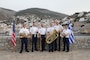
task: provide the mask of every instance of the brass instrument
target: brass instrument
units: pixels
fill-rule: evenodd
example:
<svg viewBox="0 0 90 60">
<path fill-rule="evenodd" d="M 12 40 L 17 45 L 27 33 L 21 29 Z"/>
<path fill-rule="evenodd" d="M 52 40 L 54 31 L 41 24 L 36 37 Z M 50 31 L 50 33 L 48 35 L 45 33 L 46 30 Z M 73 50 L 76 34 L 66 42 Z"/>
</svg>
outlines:
<svg viewBox="0 0 90 60">
<path fill-rule="evenodd" d="M 40 39 L 40 51 L 42 51 L 42 39 Z"/>
<path fill-rule="evenodd" d="M 46 43 L 50 44 L 55 41 L 56 38 L 57 40 L 58 36 L 59 36 L 57 31 L 55 29 L 50 36 L 47 36 L 46 41 Z"/>
<path fill-rule="evenodd" d="M 22 34 L 21 32 L 20 38 L 25 38 L 26 37 L 27 38 L 28 37 L 28 33 L 25 31 L 24 30 Z"/>
</svg>

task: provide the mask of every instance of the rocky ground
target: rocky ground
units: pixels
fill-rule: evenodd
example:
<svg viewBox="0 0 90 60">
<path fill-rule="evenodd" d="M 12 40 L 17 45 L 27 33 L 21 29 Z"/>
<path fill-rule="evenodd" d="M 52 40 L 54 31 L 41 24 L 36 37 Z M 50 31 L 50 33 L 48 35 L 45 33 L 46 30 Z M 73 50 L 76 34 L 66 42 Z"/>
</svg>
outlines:
<svg viewBox="0 0 90 60">
<path fill-rule="evenodd" d="M 51 52 L 46 51 L 42 52 L 38 51 L 37 53 L 37 51 L 33 52 L 28 52 L 30 53 L 24 52 L 21 54 L 17 51 L 18 52 L 4 51 L 0 51 L 0 60 L 90 60 L 90 49 L 78 49 L 76 50 L 72 50 L 69 52 L 61 52 L 63 51 L 57 52 L 59 51 Z"/>
</svg>

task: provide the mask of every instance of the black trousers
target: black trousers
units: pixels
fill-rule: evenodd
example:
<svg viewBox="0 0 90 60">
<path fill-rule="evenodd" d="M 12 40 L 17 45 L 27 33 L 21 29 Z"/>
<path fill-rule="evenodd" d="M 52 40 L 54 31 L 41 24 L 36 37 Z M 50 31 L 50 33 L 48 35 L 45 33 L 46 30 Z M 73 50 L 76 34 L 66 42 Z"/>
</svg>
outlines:
<svg viewBox="0 0 90 60">
<path fill-rule="evenodd" d="M 47 45 L 49 45 L 49 52 L 52 51 L 53 52 L 54 45 L 54 41 L 53 43 Z"/>
<path fill-rule="evenodd" d="M 57 48 L 60 52 L 61 47 L 60 40 L 61 40 L 60 33 L 57 34 L 59 35 L 58 38 L 54 41 L 53 45 L 54 43 L 54 49 L 56 52 Z M 58 42 L 58 43 L 57 44 L 57 42 Z"/>
<path fill-rule="evenodd" d="M 37 49 L 37 35 L 32 35 L 32 52 L 34 49 L 34 47 L 36 51 Z"/>
<path fill-rule="evenodd" d="M 61 49 L 61 37 L 59 33 L 58 42 L 58 51 L 62 50 Z"/>
<path fill-rule="evenodd" d="M 54 44 L 54 51 L 58 50 L 57 49 L 57 39 L 56 39 L 53 44 Z"/>
<path fill-rule="evenodd" d="M 46 39 L 45 35 L 41 35 L 42 41 L 42 51 L 45 50 L 45 39 Z"/>
<path fill-rule="evenodd" d="M 23 51 L 24 43 L 25 45 L 25 49 L 27 52 L 28 48 L 27 50 L 28 44 L 28 39 L 26 38 L 21 38 L 21 51 Z"/>
<path fill-rule="evenodd" d="M 64 47 L 63 45 L 63 49 L 64 51 L 67 47 L 67 51 L 69 51 L 69 38 L 63 37 L 63 43 Z"/>
</svg>

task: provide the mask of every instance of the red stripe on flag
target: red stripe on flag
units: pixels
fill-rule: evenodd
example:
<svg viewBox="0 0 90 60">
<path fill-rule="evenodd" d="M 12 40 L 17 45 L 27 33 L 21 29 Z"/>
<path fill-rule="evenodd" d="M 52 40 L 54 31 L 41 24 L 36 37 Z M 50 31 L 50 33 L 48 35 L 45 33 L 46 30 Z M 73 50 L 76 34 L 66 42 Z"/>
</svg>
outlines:
<svg viewBox="0 0 90 60">
<path fill-rule="evenodd" d="M 12 42 L 15 47 L 16 45 L 16 35 L 13 31 L 12 36 Z"/>
</svg>

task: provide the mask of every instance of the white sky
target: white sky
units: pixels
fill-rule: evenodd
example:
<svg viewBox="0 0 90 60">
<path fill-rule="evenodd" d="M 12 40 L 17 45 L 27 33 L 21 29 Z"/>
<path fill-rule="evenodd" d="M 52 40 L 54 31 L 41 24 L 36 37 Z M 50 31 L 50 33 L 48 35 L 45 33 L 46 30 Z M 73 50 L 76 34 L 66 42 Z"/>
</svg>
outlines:
<svg viewBox="0 0 90 60">
<path fill-rule="evenodd" d="M 90 0 L 0 0 L 0 7 L 1 7 L 14 10 L 17 11 L 29 8 L 42 8 L 47 9 L 58 12 L 68 14 L 70 15 L 76 12 L 89 11 L 90 11 Z"/>
</svg>

